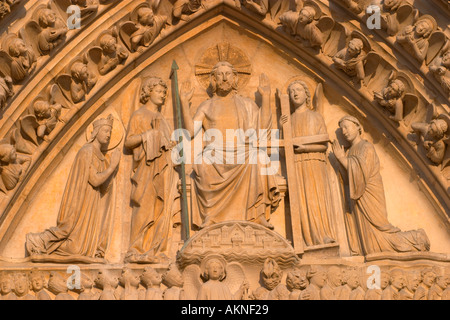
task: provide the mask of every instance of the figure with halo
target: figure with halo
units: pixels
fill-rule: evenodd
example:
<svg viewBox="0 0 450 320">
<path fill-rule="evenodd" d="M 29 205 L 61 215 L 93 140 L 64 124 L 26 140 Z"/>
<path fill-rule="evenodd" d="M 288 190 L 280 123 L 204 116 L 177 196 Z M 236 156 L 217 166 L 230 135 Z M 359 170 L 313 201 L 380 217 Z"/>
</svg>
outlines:
<svg viewBox="0 0 450 320">
<path fill-rule="evenodd" d="M 210 141 L 203 149 L 203 158 L 207 157 L 210 161 L 194 165 L 192 223 L 199 228 L 204 228 L 220 222 L 233 220 L 242 221 L 252 221 L 270 229 L 275 228 L 269 222 L 272 209 L 276 207 L 280 200 L 280 193 L 273 175 L 263 175 L 262 165 L 259 160 L 254 164 L 250 163 L 250 146 L 252 142 L 256 142 L 266 139 L 272 125 L 272 115 L 270 105 L 271 88 L 268 77 L 262 73 L 260 77 L 260 84 L 258 91 L 262 98 L 261 108 L 252 100 L 238 94 L 238 71 L 230 62 L 220 61 L 212 69 L 210 73 L 210 82 L 213 93 L 212 98 L 202 103 L 197 110 L 196 115 L 192 117 L 189 108 L 194 92 L 189 82 L 183 85 L 180 95 L 185 126 L 192 138 L 196 136 L 203 128 L 206 133 L 213 132 L 218 135 L 217 140 L 210 137 L 204 137 Z M 237 143 L 233 140 L 227 141 L 229 131 L 244 133 L 238 134 Z M 266 132 L 265 136 L 261 136 L 260 132 Z"/>
<path fill-rule="evenodd" d="M 106 152 L 110 143 L 114 120 L 111 115 L 106 118 L 96 120 L 93 124 L 93 131 L 90 139 L 77 154 L 73 163 L 62 199 L 56 227 L 48 229 L 41 233 L 29 233 L 26 237 L 26 249 L 29 255 L 59 256 L 63 257 L 82 256 L 94 259 L 104 259 L 109 242 L 109 234 L 111 230 L 112 216 L 113 179 L 120 162 L 121 154 L 120 149 L 115 149 L 112 153 L 110 160 L 106 157 Z"/>
</svg>

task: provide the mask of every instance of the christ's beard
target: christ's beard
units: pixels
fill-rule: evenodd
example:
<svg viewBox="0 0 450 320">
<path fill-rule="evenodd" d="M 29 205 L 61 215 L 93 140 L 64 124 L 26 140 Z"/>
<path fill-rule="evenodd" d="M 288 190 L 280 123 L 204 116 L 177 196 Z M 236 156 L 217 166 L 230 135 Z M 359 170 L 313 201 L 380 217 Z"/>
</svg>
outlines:
<svg viewBox="0 0 450 320">
<path fill-rule="evenodd" d="M 221 82 L 217 84 L 217 90 L 221 92 L 225 92 L 226 93 L 231 91 L 232 90 L 232 86 L 230 82 Z"/>
</svg>

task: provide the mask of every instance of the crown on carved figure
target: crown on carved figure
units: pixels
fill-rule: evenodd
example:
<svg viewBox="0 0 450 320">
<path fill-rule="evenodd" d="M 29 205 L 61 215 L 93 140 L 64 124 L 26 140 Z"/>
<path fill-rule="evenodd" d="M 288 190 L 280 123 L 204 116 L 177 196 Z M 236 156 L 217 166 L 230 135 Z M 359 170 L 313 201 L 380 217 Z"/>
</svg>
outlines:
<svg viewBox="0 0 450 320">
<path fill-rule="evenodd" d="M 95 121 L 94 121 L 93 125 L 94 129 L 105 125 L 112 127 L 113 125 L 114 119 L 112 115 L 110 114 L 106 119 L 104 118 L 99 119 Z"/>
</svg>

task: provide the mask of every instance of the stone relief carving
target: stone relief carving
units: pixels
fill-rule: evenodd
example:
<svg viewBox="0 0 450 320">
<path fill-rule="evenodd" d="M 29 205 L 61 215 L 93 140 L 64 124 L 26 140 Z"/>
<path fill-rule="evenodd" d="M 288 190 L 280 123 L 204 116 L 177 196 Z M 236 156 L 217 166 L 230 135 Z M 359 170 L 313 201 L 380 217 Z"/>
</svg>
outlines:
<svg viewBox="0 0 450 320">
<path fill-rule="evenodd" d="M 295 187 L 299 189 L 298 193 L 300 210 L 299 211 L 304 243 L 308 246 L 334 243 L 336 238 L 335 233 L 331 226 L 330 220 L 333 209 L 331 190 L 327 172 L 327 158 L 326 154 L 329 138 L 324 119 L 320 113 L 321 107 L 317 101 L 321 101 L 323 93 L 320 84 L 316 92 L 316 96 L 313 98 L 306 83 L 298 80 L 291 83 L 288 88 L 291 103 L 295 112 L 290 116 L 291 121 L 295 158 L 291 160 L 295 161 L 297 179 Z M 289 115 L 282 115 L 281 120 L 282 124 L 287 123 Z M 321 203 L 320 207 L 312 204 Z"/>
<path fill-rule="evenodd" d="M 14 291 L 17 297 L 17 300 L 36 300 L 36 297 L 32 295 L 29 293 L 30 285 L 28 277 L 25 273 L 16 273 L 14 277 Z"/>
<path fill-rule="evenodd" d="M 450 127 L 450 116 L 447 114 L 442 114 L 438 115 L 433 115 L 433 119 L 428 123 L 413 123 L 412 128 L 418 137 L 420 143 L 425 150 L 427 158 L 435 165 L 441 165 L 442 170 L 447 178 L 449 177 L 446 173 L 446 169 L 450 162 L 450 157 L 448 145 L 449 145 Z"/>
<path fill-rule="evenodd" d="M 114 276 L 114 275 L 109 269 L 104 269 L 99 271 L 96 278 L 94 282 L 97 287 L 102 290 L 98 300 L 118 300 L 115 295 L 115 291 L 119 284 L 118 277 Z"/>
<path fill-rule="evenodd" d="M 381 300 L 381 298 L 383 291 L 384 290 L 389 286 L 390 282 L 390 276 L 388 272 L 384 270 L 381 274 L 380 280 L 380 284 L 379 288 L 376 288 L 368 289 L 365 294 L 365 300 Z M 371 283 L 372 287 L 376 283 Z"/>
<path fill-rule="evenodd" d="M 254 12 L 262 17 L 269 18 L 272 23 L 276 26 L 280 23 L 280 16 L 284 13 L 288 11 L 290 3 L 288 1 L 276 0 L 241 0 L 242 6 L 249 10 L 249 11 Z M 303 0 L 297 0 L 296 2 L 297 6 L 301 6 L 303 4 Z"/>
<path fill-rule="evenodd" d="M 111 200 L 114 190 L 114 175 L 120 162 L 121 152 L 117 149 L 112 153 L 110 161 L 105 156 L 105 151 L 110 141 L 113 124 L 113 119 L 110 115 L 107 119 L 96 120 L 93 125 L 94 130 L 89 141 L 78 153 L 73 163 L 61 204 L 56 227 L 48 229 L 41 233 L 29 233 L 26 238 L 26 249 L 28 254 L 43 262 L 55 259 L 74 259 L 87 257 L 87 261 L 103 261 L 110 239 L 109 235 L 111 231 L 112 215 Z"/>
<path fill-rule="evenodd" d="M 0 19 L 2 19 L 11 12 L 12 6 L 19 3 L 22 0 L 1 0 L 0 3 Z"/>
<path fill-rule="evenodd" d="M 133 209 L 133 213 L 131 225 L 130 248 L 125 259 L 130 262 L 149 263 L 157 263 L 167 260 L 167 251 L 173 225 L 180 222 L 180 218 L 178 214 L 180 207 L 177 200 L 179 196 L 177 185 L 179 178 L 172 160 L 171 151 L 175 145 L 171 138 L 172 128 L 162 114 L 167 94 L 167 85 L 161 78 L 151 77 L 143 82 L 140 98 L 141 107 L 132 114 L 128 127 L 125 143 L 125 147 L 133 151 L 133 163 L 131 202 Z"/>
<path fill-rule="evenodd" d="M 44 272 L 38 270 L 38 269 L 34 269 L 30 271 L 29 276 L 29 280 L 31 285 L 31 289 L 34 293 L 36 300 L 51 300 L 51 298 L 49 294 L 46 289 L 47 287 L 47 281 L 45 277 Z"/>
<path fill-rule="evenodd" d="M 31 160 L 28 156 L 17 154 L 15 147 L 9 144 L 1 143 L 0 146 L 0 191 L 5 194 L 9 191 L 14 189 L 23 178 L 30 165 Z"/>
<path fill-rule="evenodd" d="M 18 152 L 26 154 L 32 155 L 36 149 L 43 141 L 48 140 L 48 135 L 54 130 L 58 123 L 62 122 L 61 115 L 63 109 L 63 105 L 55 101 L 57 100 L 62 101 L 62 93 L 56 85 L 53 85 L 42 95 L 34 99 L 29 109 L 29 113 L 21 118 L 16 125 L 17 127 L 12 133 L 11 138 Z"/>
<path fill-rule="evenodd" d="M 73 289 L 74 292 L 78 294 L 78 298 L 77 300 L 87 301 L 94 300 L 98 300 L 99 296 L 99 295 L 96 291 L 95 293 L 94 285 L 95 285 L 93 280 L 86 273 L 82 273 L 81 275 L 80 284 L 81 285 L 79 289 L 77 288 Z"/>
<path fill-rule="evenodd" d="M 190 16 L 200 10 L 206 10 L 207 8 L 207 2 L 209 1 L 203 0 L 178 0 L 174 2 L 172 14 L 175 18 L 184 21 L 188 21 L 190 20 Z"/>
<path fill-rule="evenodd" d="M 414 295 L 413 299 L 416 300 L 428 300 L 428 297 L 429 291 L 436 279 L 436 274 L 432 268 L 428 268 L 421 271 L 422 278 L 422 281 L 415 292 Z"/>
<path fill-rule="evenodd" d="M 32 72 L 36 65 L 37 58 L 31 47 L 27 46 L 25 42 L 14 34 L 7 34 L 2 41 L 2 49 L 0 52 L 0 57 L 1 64 L 0 71 L 4 76 L 12 78 L 14 82 L 20 82 Z"/>
<path fill-rule="evenodd" d="M 289 300 L 300 300 L 303 291 L 307 288 L 308 284 L 307 275 L 306 277 L 306 272 L 300 269 L 297 268 L 287 272 L 286 281 L 286 286 L 290 293 L 289 296 Z"/>
<path fill-rule="evenodd" d="M 170 294 L 176 294 L 176 290 L 171 290 L 171 292 L 167 294 L 167 299 L 165 299 L 165 292 L 161 289 L 162 277 L 158 272 L 151 267 L 145 267 L 144 271 L 140 277 L 142 283 L 146 289 L 145 296 L 140 299 L 143 300 L 179 300 L 179 296 L 180 292 L 178 292 L 178 299 L 172 299 L 176 296 Z M 163 297 L 164 294 L 164 299 Z"/>
<path fill-rule="evenodd" d="M 148 3 L 142 3 L 134 9 L 130 16 L 130 21 L 124 22 L 120 27 L 119 33 L 122 40 L 131 52 L 142 52 L 153 43 L 155 39 L 159 36 L 167 21 L 167 17 L 157 14 L 155 5 L 152 6 Z"/>
<path fill-rule="evenodd" d="M 407 273 L 406 278 L 406 283 L 403 289 L 401 289 L 400 294 L 400 300 L 412 300 L 414 299 L 414 295 L 420 284 L 422 280 L 420 271 L 411 271 Z"/>
<path fill-rule="evenodd" d="M 367 38 L 361 33 L 357 31 L 353 31 L 351 35 L 351 40 L 348 42 L 347 47 L 336 53 L 336 54 L 333 58 L 334 65 L 339 69 L 345 72 L 349 77 L 353 78 L 355 82 L 359 83 L 361 87 L 364 86 L 364 79 L 366 78 L 365 67 L 366 62 L 367 64 L 368 55 L 371 50 L 371 46 Z"/>
<path fill-rule="evenodd" d="M 0 110 L 6 107 L 7 101 L 8 99 L 14 95 L 13 82 L 12 78 L 10 76 L 2 77 L 0 75 Z"/>
<path fill-rule="evenodd" d="M 88 60 L 91 60 L 94 64 L 98 66 L 98 73 L 103 76 L 116 68 L 119 64 L 123 64 L 127 59 L 129 55 L 128 51 L 124 47 L 118 43 L 118 37 L 117 28 L 112 28 L 114 29 L 103 32 L 98 38 L 96 42 L 96 46 L 90 49 L 87 56 Z"/>
<path fill-rule="evenodd" d="M 55 80 L 58 85 L 66 98 L 76 104 L 83 101 L 86 95 L 88 94 L 98 81 L 98 77 L 94 68 L 89 68 L 86 58 L 76 57 L 70 64 L 67 68 L 65 73 L 58 75 Z"/>
<path fill-rule="evenodd" d="M 398 32 L 402 30 L 408 25 L 412 25 L 415 18 L 418 14 L 418 10 L 416 9 L 410 4 L 405 0 L 386 0 L 383 4 L 382 24 L 382 28 L 385 29 L 389 36 L 395 36 Z"/>
<path fill-rule="evenodd" d="M 121 275 L 118 280 L 120 285 L 122 289 L 119 296 L 119 300 L 139 300 L 139 287 L 141 280 L 140 275 L 135 273 L 134 271 L 126 267 L 122 271 Z"/>
<path fill-rule="evenodd" d="M 185 300 L 185 293 L 183 288 L 184 286 L 184 281 L 182 273 L 180 272 L 176 264 L 170 264 L 168 271 L 163 274 L 162 279 L 162 283 L 168 288 L 164 291 L 163 296 L 164 300 Z"/>
<path fill-rule="evenodd" d="M 363 129 L 357 118 L 350 116 L 346 116 L 340 120 L 339 125 L 345 138 L 351 145 L 347 154 L 336 140 L 333 144 L 333 150 L 336 157 L 348 173 L 349 195 L 352 200 L 352 211 L 354 220 L 348 223 L 356 227 L 363 255 L 386 251 L 399 252 L 429 251 L 430 247 L 429 239 L 423 229 L 404 232 L 390 224 L 387 218 L 387 213 L 383 183 L 380 173 L 380 163 L 373 145 L 361 138 Z"/>
<path fill-rule="evenodd" d="M 437 29 L 437 24 L 434 18 L 428 15 L 424 15 L 415 20 L 414 24 L 409 25 L 404 28 L 397 36 L 397 40 L 407 51 L 410 54 L 417 60 L 422 63 L 425 59 L 427 55 L 430 45 L 429 41 L 430 37 Z"/>
<path fill-rule="evenodd" d="M 66 24 L 60 16 L 54 11 L 45 5 L 40 5 L 35 10 L 30 21 L 26 23 L 24 27 L 20 31 L 21 38 L 34 49 L 36 54 L 42 56 L 49 55 L 53 49 L 60 45 L 65 39 L 68 29 Z"/>
<path fill-rule="evenodd" d="M 83 23 L 86 18 L 96 14 L 98 10 L 99 4 L 99 0 L 51 0 L 49 4 L 51 8 L 58 12 L 65 21 L 69 16 L 67 12 L 67 8 L 72 5 L 77 5 L 80 9 L 81 16 Z"/>
<path fill-rule="evenodd" d="M 33 107 L 35 114 L 36 120 L 38 124 L 41 119 L 43 124 L 40 125 L 40 129 L 32 127 L 36 132 L 37 137 L 41 139 L 49 135 L 54 128 L 54 126 L 60 118 L 60 107 L 58 111 L 57 104 L 51 104 L 49 99 L 45 104 L 34 104 Z M 162 290 L 159 284 L 155 284 L 151 289 L 153 290 L 148 289 L 153 282 L 158 283 L 157 277 L 158 273 L 152 269 L 148 268 L 145 278 L 142 273 L 140 280 L 142 285 L 147 288 L 147 292 L 152 298 L 156 297 L 159 299 L 160 295 L 162 299 Z M 364 290 L 361 286 L 357 281 L 361 282 L 358 275 L 354 277 L 346 277 L 347 279 L 345 281 L 350 288 L 351 289 L 349 297 L 350 300 L 361 299 L 361 294 L 364 295 Z M 302 299 L 310 299 L 306 293 L 302 294 L 306 287 L 304 283 L 308 281 L 299 281 L 299 284 L 295 284 L 291 283 L 286 288 L 289 293 L 290 298 L 296 297 Z M 126 59 L 126 57 L 119 59 L 120 53 L 128 54 L 124 49 L 121 53 L 120 49 L 116 48 L 116 50 L 111 50 L 110 53 L 112 53 L 114 57 L 107 61 L 111 61 L 111 69 L 107 68 L 103 69 L 98 64 L 98 70 L 99 74 L 104 75 L 116 67 L 120 63 Z M 433 292 L 433 298 L 438 297 L 445 298 L 445 293 L 449 289 L 445 290 L 444 286 L 445 280 L 444 282 L 445 277 L 441 278 L 439 287 L 440 288 L 436 287 L 437 282 L 430 287 L 427 297 L 431 300 L 431 292 Z M 181 276 L 181 280 L 175 280 L 176 284 L 171 287 L 167 290 L 176 288 L 175 290 L 164 292 L 164 300 L 166 297 L 166 292 L 167 292 L 167 296 L 179 297 L 183 295 L 184 289 L 180 289 L 183 287 L 183 280 Z M 387 103 L 391 100 L 395 99 L 389 99 L 389 90 L 393 91 L 393 90 L 396 83 L 398 87 L 402 87 L 396 79 L 390 79 L 393 81 L 379 94 L 380 100 L 380 104 L 382 104 L 381 101 L 385 101 Z M 309 289 L 315 296 L 317 293 L 319 291 L 319 299 L 325 299 L 324 293 L 327 283 L 331 281 L 329 275 L 328 280 L 325 280 L 325 285 L 319 290 L 310 284 Z M 142 263 L 152 263 L 161 262 L 162 260 L 166 261 L 162 255 L 163 260 L 149 258 L 143 254 L 143 256 L 139 255 L 133 262 Z M 102 51 L 97 50 L 95 54 L 96 54 L 97 62 L 100 56 L 100 60 L 103 58 L 107 59 L 105 52 L 106 52 L 103 47 L 99 47 Z M 320 284 L 322 280 L 315 278 L 314 280 L 312 275 L 314 272 L 310 274 L 310 281 L 318 288 L 317 282 Z M 112 32 L 110 38 L 107 37 L 111 44 L 115 37 L 115 44 L 118 44 L 117 37 Z M 396 101 L 394 108 L 396 111 L 400 110 L 399 104 L 396 102 L 400 102 L 399 97 L 397 97 L 395 101 Z M 237 237 L 235 237 L 234 240 L 229 242 L 235 244 L 235 243 L 239 244 L 241 240 Z M 103 298 L 108 297 L 106 296 L 112 297 L 107 289 Z M 60 293 L 64 293 L 63 291 L 53 290 L 54 294 L 60 295 Z M 403 286 L 402 289 L 397 290 L 399 294 L 408 287 Z M 244 293 L 243 296 L 247 295 L 245 285 L 243 285 L 243 289 Z M 92 289 L 92 286 L 89 285 L 89 281 L 86 280 L 87 286 L 85 287 Z M 388 287 L 382 288 L 382 293 L 380 293 L 380 297 Z M 403 98 L 402 99 L 403 105 L 404 110 L 405 108 L 405 102 Z M 412 289 L 414 285 L 408 292 L 410 298 L 410 294 L 413 290 Z M 263 220 L 262 226 L 263 225 L 270 227 L 270 225 L 266 225 Z M 98 285 L 98 287 L 104 289 L 103 285 Z M 72 94 L 69 100 L 74 100 Z M 45 112 L 39 113 L 41 109 L 46 111 Z M 103 74 L 101 70 L 108 70 Z M 391 294 L 391 296 L 396 296 L 397 294 L 395 291 L 395 294 Z M 83 62 L 83 64 L 88 65 L 88 62 Z M 391 280 L 390 290 L 393 285 Z M 15 143 L 16 148 L 18 148 L 16 141 Z M 405 110 L 410 110 L 407 106 Z M 117 62 L 116 59 L 118 60 L 122 59 L 121 61 Z M 38 120 L 38 116 L 42 117 Z M 204 243 L 208 243 L 206 239 Z M 403 282 L 405 283 L 408 281 L 404 280 Z M 110 287 L 114 287 L 113 283 Z M 116 293 L 112 289 L 113 294 Z M 116 294 L 113 298 L 117 298 Z M 64 296 L 60 296 L 60 298 L 64 298 Z M 441 295 L 438 294 L 442 291 Z M 398 114 L 402 114 L 399 111 Z M 143 148 L 145 152 L 145 147 L 143 147 Z M 405 114 L 403 112 L 403 117 Z M 18 150 L 20 152 L 24 151 Z M 82 294 L 80 292 L 80 297 Z M 135 296 L 133 292 L 133 297 Z M 107 65 L 107 62 L 104 64 Z M 16 296 L 19 297 L 19 294 Z M 53 283 L 53 287 L 55 286 Z M 106 48 L 106 41 L 105 46 Z M 440 291 L 438 290 L 443 289 Z M 94 59 L 91 60 L 94 61 Z M 213 105 L 213 103 L 210 104 Z"/>
<path fill-rule="evenodd" d="M 404 118 L 414 111 L 417 107 L 418 103 L 418 98 L 414 93 L 414 87 L 412 82 L 406 74 L 393 72 L 390 77 L 388 85 L 380 92 L 376 92 L 374 95 L 375 101 L 381 106 L 391 113 L 390 119 L 399 122 L 404 120 Z"/>
<path fill-rule="evenodd" d="M 280 21 L 288 33 L 296 37 L 294 38 L 298 41 L 306 40 L 303 42 L 308 46 L 321 48 L 324 43 L 327 39 L 330 32 L 334 25 L 334 20 L 330 17 L 323 15 L 323 14 L 319 6 L 313 1 L 306 1 L 300 10 L 301 11 L 287 11 L 280 16 Z"/>
<path fill-rule="evenodd" d="M 14 281 L 13 274 L 5 272 L 0 273 L 0 295 L 1 293 L 0 299 L 3 300 L 17 300 L 17 297 L 14 292 Z"/>
<path fill-rule="evenodd" d="M 320 295 L 322 300 L 335 300 L 337 299 L 336 292 L 338 287 L 342 286 L 343 278 L 342 269 L 336 266 L 333 266 L 328 269 L 327 274 L 327 279 L 326 284 L 322 287 L 320 291 Z"/>
<path fill-rule="evenodd" d="M 450 45 L 446 45 L 446 46 L 442 51 L 441 55 L 436 58 L 430 66 L 430 70 L 441 85 L 444 92 L 450 99 Z"/>
<path fill-rule="evenodd" d="M 261 176 L 261 165 L 249 165 L 249 151 L 245 151 L 245 160 L 243 164 L 235 164 L 234 155 L 237 150 L 222 147 L 228 142 L 223 140 L 215 143 L 211 143 L 204 148 L 202 155 L 206 156 L 215 150 L 216 156 L 221 157 L 221 161 L 212 161 L 218 163 L 194 165 L 193 194 L 193 224 L 201 229 L 216 223 L 231 220 L 253 221 L 273 230 L 273 226 L 268 222 L 272 209 L 276 207 L 280 200 L 279 190 L 273 175 Z M 194 117 L 190 114 L 190 101 L 194 93 L 189 82 L 183 85 L 180 94 L 184 123 L 192 139 L 202 130 L 214 129 L 226 137 L 226 130 L 254 130 L 255 134 L 251 137 L 240 137 L 239 144 L 244 145 L 251 139 L 255 140 L 268 139 L 257 135 L 258 130 L 265 129 L 270 131 L 272 124 L 270 108 L 270 84 L 267 76 L 261 74 L 258 92 L 262 98 L 262 103 L 261 107 L 251 100 L 242 96 L 237 93 L 239 73 L 232 63 L 225 61 L 220 61 L 213 66 L 210 72 L 213 97 L 200 105 Z M 247 200 L 241 197 L 249 192 Z M 233 159 L 233 163 L 227 163 L 226 159 Z M 250 186 L 259 188 L 250 191 Z M 233 193 L 233 197 L 228 196 Z"/>
<path fill-rule="evenodd" d="M 51 293 L 55 295 L 54 301 L 55 300 L 76 300 L 69 294 L 69 290 L 67 284 L 67 279 L 63 278 L 58 272 L 51 272 L 50 275 L 48 282 L 48 288 Z"/>
<path fill-rule="evenodd" d="M 268 258 L 264 263 L 264 265 L 260 273 L 261 277 L 261 281 L 263 285 L 254 291 L 252 295 L 252 300 L 288 300 L 290 296 L 290 292 L 285 285 L 281 283 L 283 277 L 283 273 L 281 269 L 275 260 Z"/>
</svg>

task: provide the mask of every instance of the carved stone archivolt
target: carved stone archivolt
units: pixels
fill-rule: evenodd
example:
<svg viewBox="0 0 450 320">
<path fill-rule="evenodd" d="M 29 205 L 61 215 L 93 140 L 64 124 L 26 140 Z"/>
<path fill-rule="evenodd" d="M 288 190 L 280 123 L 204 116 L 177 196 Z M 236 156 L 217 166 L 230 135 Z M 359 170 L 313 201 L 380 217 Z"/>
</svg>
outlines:
<svg viewBox="0 0 450 320">
<path fill-rule="evenodd" d="M 384 1 L 381 10 L 381 30 L 365 29 L 367 1 L 284 1 L 278 0 L 142 1 L 44 0 L 20 9 L 27 13 L 8 28 L 1 24 L 0 109 L 0 299 L 4 300 L 449 300 L 449 212 L 450 205 L 449 116 L 449 41 L 445 24 L 446 7 L 421 1 Z M 81 29 L 69 28 L 67 8 L 72 5 L 80 7 Z M 0 1 L 0 19 L 9 20 L 17 16 L 11 9 L 17 1 Z M 66 268 L 74 263 L 82 269 L 77 281 L 67 275 Z M 382 272 L 373 278 L 367 268 L 376 265 Z"/>
</svg>

